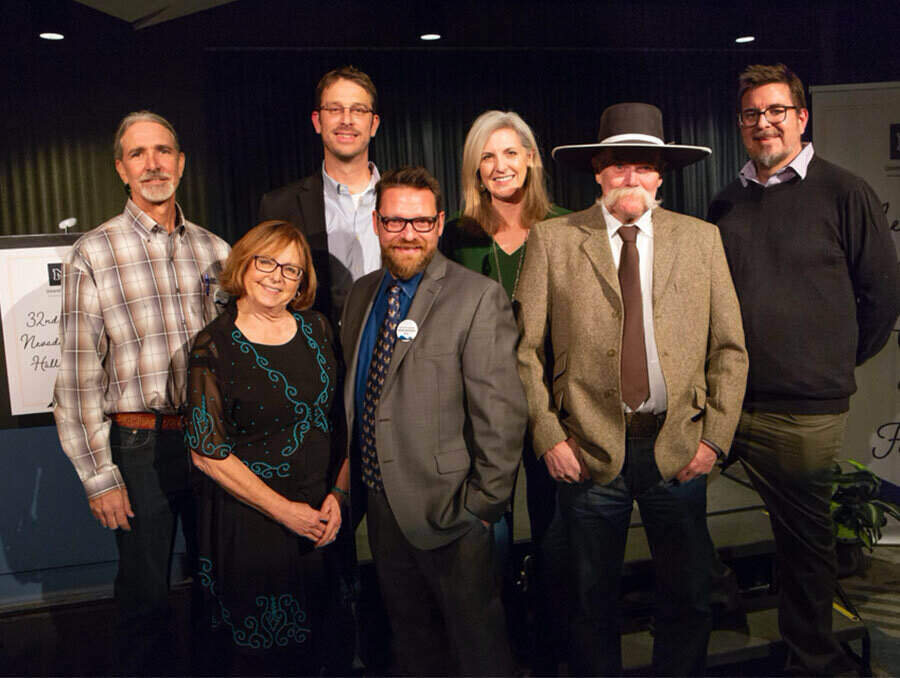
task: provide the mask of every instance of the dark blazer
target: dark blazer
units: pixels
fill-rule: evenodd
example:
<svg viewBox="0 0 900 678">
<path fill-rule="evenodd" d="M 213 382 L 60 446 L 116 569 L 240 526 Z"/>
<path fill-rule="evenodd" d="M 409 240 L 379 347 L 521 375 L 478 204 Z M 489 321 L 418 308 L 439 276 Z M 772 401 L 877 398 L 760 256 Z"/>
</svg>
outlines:
<svg viewBox="0 0 900 678">
<path fill-rule="evenodd" d="M 321 168 L 312 175 L 264 194 L 260 202 L 258 217 L 260 222 L 267 220 L 278 219 L 288 221 L 304 234 L 312 251 L 313 262 L 318 280 L 318 288 L 313 308 L 323 313 L 335 326 L 341 312 L 334 307 L 331 295 L 331 268 L 329 259 L 324 202 L 324 188 Z"/>
<path fill-rule="evenodd" d="M 526 423 L 526 402 L 516 366 L 515 347 L 518 337 L 512 310 L 504 290 L 496 282 L 453 263 L 437 252 L 425 271 L 407 316 L 418 324 L 418 333 L 411 342 L 397 340 L 376 413 L 376 446 L 385 492 L 397 522 L 409 542 L 418 549 L 434 549 L 457 539 L 480 519 L 493 522 L 501 518 L 510 496 L 522 448 Z M 355 379 L 361 335 L 385 271 L 379 270 L 358 280 L 349 294 L 341 325 L 341 337 L 348 365 L 344 396 L 348 431 L 353 431 L 355 411 Z M 358 446 L 352 433 L 349 448 L 354 481 L 360 478 Z M 366 494 L 357 490 L 353 499 L 355 514 Z"/>
</svg>

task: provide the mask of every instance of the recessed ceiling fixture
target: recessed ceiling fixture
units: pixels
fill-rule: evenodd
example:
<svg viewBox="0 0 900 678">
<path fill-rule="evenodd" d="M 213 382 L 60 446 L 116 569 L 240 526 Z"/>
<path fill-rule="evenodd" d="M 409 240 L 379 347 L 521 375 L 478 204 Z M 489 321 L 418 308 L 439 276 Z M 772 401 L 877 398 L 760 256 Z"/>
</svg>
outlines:
<svg viewBox="0 0 900 678">
<path fill-rule="evenodd" d="M 39 34 L 40 38 L 47 40 L 64 40 L 64 35 L 60 33 L 56 32 L 43 32 Z"/>
<path fill-rule="evenodd" d="M 742 36 L 735 39 L 736 44 L 737 43 L 747 43 L 755 41 L 755 36 L 747 35 L 749 36 Z"/>
<path fill-rule="evenodd" d="M 441 39 L 441 35 L 437 33 L 425 33 L 420 35 L 420 39 L 424 41 L 433 41 Z"/>
</svg>

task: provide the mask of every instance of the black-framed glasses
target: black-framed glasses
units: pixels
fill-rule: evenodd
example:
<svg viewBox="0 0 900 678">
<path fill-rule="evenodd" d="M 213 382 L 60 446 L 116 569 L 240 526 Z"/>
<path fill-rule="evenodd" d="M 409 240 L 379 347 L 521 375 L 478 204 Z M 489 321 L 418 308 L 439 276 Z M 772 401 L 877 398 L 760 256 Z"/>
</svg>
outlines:
<svg viewBox="0 0 900 678">
<path fill-rule="evenodd" d="M 261 272 L 270 273 L 280 268 L 285 279 L 296 281 L 301 280 L 304 274 L 304 269 L 298 265 L 287 263 L 280 263 L 273 258 L 265 255 L 253 255 L 254 264 L 256 269 Z"/>
<path fill-rule="evenodd" d="M 345 110 L 349 110 L 352 119 L 364 119 L 368 114 L 374 113 L 374 109 L 361 104 L 355 104 L 348 106 L 337 104 L 328 104 L 319 107 L 320 112 L 328 115 L 334 117 L 342 116 Z"/>
<path fill-rule="evenodd" d="M 759 121 L 760 115 L 764 115 L 767 121 L 771 124 L 775 124 L 783 122 L 786 118 L 788 110 L 799 110 L 800 107 L 775 104 L 763 109 L 750 108 L 742 110 L 738 115 L 739 125 L 746 127 L 751 127 L 756 125 Z"/>
<path fill-rule="evenodd" d="M 438 220 L 438 215 L 428 217 L 424 216 L 419 216 L 411 218 L 407 218 L 392 216 L 385 216 L 378 213 L 379 220 L 386 231 L 394 233 L 402 232 L 409 223 L 417 233 L 426 233 L 432 231 L 435 227 Z"/>
</svg>

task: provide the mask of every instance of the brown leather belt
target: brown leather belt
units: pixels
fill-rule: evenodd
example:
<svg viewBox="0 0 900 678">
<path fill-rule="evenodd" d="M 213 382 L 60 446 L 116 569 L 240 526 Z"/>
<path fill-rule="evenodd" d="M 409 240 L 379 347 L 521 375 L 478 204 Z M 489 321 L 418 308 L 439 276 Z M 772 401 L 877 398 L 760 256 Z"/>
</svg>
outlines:
<svg viewBox="0 0 900 678">
<path fill-rule="evenodd" d="M 184 424 L 184 418 L 180 415 L 174 415 L 138 412 L 113 413 L 110 418 L 118 425 L 124 428 L 147 430 L 165 430 L 170 431 L 183 430 Z"/>
<path fill-rule="evenodd" d="M 666 417 L 666 413 L 643 413 L 625 412 L 626 428 L 626 435 L 630 437 L 652 437 L 656 435 L 662 427 Z"/>
</svg>

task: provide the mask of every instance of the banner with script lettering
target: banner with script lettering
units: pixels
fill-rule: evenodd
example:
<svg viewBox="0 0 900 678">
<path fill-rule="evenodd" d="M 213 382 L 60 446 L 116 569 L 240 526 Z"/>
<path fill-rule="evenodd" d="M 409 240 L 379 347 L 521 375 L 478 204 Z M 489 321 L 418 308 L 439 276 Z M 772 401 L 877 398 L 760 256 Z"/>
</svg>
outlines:
<svg viewBox="0 0 900 678">
<path fill-rule="evenodd" d="M 814 107 L 814 141 L 816 153 L 864 178 L 880 197 L 897 253 L 900 258 L 900 129 L 900 81 L 812 87 Z M 883 350 L 856 370 L 857 392 L 852 398 L 843 456 L 863 462 L 880 477 L 896 485 L 900 485 L 900 345 L 900 325 L 898 325 Z M 881 544 L 900 544 L 900 522 L 891 520 L 886 527 Z"/>
<path fill-rule="evenodd" d="M 59 327 L 62 289 L 61 284 L 61 268 L 68 246 L 0 249 L 0 312 L 2 316 L 3 339 L 11 416 L 51 412 L 53 391 L 60 356 Z"/>
</svg>

